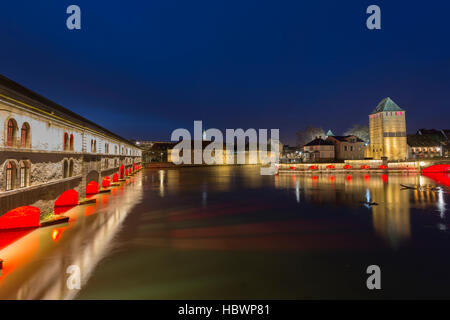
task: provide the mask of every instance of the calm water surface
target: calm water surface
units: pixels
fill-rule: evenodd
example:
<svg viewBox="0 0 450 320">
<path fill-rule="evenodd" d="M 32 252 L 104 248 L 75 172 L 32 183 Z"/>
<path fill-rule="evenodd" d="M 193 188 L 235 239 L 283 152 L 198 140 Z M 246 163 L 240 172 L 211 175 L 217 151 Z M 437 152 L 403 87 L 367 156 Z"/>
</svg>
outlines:
<svg viewBox="0 0 450 320">
<path fill-rule="evenodd" d="M 0 256 L 6 263 L 0 277 L 0 298 L 17 299 L 236 299 L 373 298 L 450 298 L 450 245 L 448 211 L 449 189 L 432 179 L 415 174 L 336 174 L 260 176 L 258 167 L 205 167 L 142 171 L 120 187 L 114 187 L 111 194 L 97 194 L 97 204 L 76 207 L 66 212 L 71 219 L 69 224 L 39 229 L 22 235 L 18 241 L 0 251 Z M 366 267 L 373 264 L 380 265 L 382 274 L 382 290 L 374 292 L 366 289 Z M 83 282 L 80 290 L 68 290 L 66 268 L 71 265 L 79 265 Z M 443 186 L 441 190 L 422 191 L 402 189 L 401 184 Z M 372 207 L 364 202 L 377 202 Z"/>
</svg>

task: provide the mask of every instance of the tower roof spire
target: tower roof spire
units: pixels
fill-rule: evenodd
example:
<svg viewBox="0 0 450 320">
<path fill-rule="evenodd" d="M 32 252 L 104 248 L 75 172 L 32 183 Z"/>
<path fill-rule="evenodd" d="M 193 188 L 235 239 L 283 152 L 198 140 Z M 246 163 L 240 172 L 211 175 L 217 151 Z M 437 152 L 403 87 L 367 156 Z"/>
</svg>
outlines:
<svg viewBox="0 0 450 320">
<path fill-rule="evenodd" d="M 380 102 L 372 113 L 373 114 L 386 111 L 405 111 L 399 107 L 390 97 L 386 97 Z"/>
</svg>

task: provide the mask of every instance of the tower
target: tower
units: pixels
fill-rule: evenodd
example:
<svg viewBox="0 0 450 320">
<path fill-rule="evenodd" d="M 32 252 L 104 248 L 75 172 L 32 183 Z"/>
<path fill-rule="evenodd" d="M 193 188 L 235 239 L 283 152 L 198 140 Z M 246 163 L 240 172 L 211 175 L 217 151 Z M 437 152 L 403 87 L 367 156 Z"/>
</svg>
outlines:
<svg viewBox="0 0 450 320">
<path fill-rule="evenodd" d="M 405 111 L 398 106 L 394 101 L 387 97 L 381 101 L 369 117 L 370 143 L 368 151 L 368 155 L 374 159 L 380 159 L 385 156 L 388 160 L 406 160 L 408 156 L 407 147 L 406 132 Z"/>
</svg>

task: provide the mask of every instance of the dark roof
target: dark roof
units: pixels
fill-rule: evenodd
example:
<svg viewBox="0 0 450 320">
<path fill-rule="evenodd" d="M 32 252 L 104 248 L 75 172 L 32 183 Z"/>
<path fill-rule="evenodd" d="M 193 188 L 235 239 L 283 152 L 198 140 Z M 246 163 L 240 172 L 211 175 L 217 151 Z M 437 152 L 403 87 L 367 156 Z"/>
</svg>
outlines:
<svg viewBox="0 0 450 320">
<path fill-rule="evenodd" d="M 450 140 L 450 129 L 443 129 L 442 131 L 445 136 L 446 139 L 449 140 Z"/>
<path fill-rule="evenodd" d="M 305 145 L 305 146 L 309 146 L 326 145 L 334 145 L 331 141 L 325 140 L 321 138 L 317 138 L 306 144 Z"/>
<path fill-rule="evenodd" d="M 52 101 L 42 96 L 2 75 L 0 75 L 0 93 L 8 97 L 33 107 L 38 108 L 38 110 L 34 109 L 32 110 L 43 114 L 48 113 L 54 116 L 63 118 L 77 124 L 113 137 L 129 144 L 133 144 L 131 141 L 120 136 L 87 119 Z M 28 106 L 20 104 L 23 106 L 32 109 Z"/>
<path fill-rule="evenodd" d="M 328 138 L 333 139 L 337 139 L 335 140 L 346 142 L 350 137 L 354 137 L 356 138 L 356 142 L 364 142 L 363 140 L 358 137 L 354 135 L 347 135 L 345 136 L 331 136 Z"/>
<path fill-rule="evenodd" d="M 390 97 L 387 97 L 380 102 L 372 113 L 373 114 L 386 111 L 405 111 L 399 107 Z"/>
<path fill-rule="evenodd" d="M 445 132 L 446 130 L 427 129 L 419 129 L 417 132 L 418 135 L 428 136 L 433 137 L 437 140 L 439 141 L 443 141 L 448 140 L 448 136 L 446 136 Z"/>
<path fill-rule="evenodd" d="M 430 135 L 424 135 L 415 134 L 411 135 L 407 135 L 407 142 L 410 147 L 425 147 L 436 146 L 440 146 L 440 142 Z"/>
</svg>

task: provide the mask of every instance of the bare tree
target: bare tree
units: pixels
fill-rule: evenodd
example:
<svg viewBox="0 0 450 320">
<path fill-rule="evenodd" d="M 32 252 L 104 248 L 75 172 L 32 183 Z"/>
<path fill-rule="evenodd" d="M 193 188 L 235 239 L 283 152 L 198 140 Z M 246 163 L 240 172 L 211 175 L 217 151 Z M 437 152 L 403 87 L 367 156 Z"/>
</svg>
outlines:
<svg viewBox="0 0 450 320">
<path fill-rule="evenodd" d="M 297 133 L 297 146 L 300 147 L 304 146 L 304 145 L 313 140 L 317 137 L 320 137 L 325 138 L 325 133 L 323 129 L 319 127 L 315 127 L 309 124 L 305 130 L 299 130 Z"/>
<path fill-rule="evenodd" d="M 370 135 L 369 134 L 369 126 L 367 125 L 362 125 L 356 124 L 343 133 L 346 135 L 354 135 L 366 142 L 370 141 L 369 140 Z"/>
</svg>

